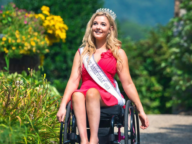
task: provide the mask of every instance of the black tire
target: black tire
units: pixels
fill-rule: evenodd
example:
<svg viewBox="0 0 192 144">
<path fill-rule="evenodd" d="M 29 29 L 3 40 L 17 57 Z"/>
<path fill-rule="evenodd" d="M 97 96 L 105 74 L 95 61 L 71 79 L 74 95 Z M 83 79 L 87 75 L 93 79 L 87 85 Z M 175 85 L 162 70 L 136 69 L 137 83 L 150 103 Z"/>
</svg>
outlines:
<svg viewBox="0 0 192 144">
<path fill-rule="evenodd" d="M 65 119 L 64 123 L 63 122 L 61 122 L 60 133 L 60 144 L 64 144 L 65 141 L 67 141 L 67 135 L 68 131 L 66 130 L 70 129 L 70 113 L 71 109 L 70 111 L 71 106 L 71 102 L 70 101 L 67 105 Z M 63 124 L 64 124 L 64 128 L 63 129 Z"/>
<path fill-rule="evenodd" d="M 129 99 L 126 103 L 125 113 L 124 118 L 124 130 L 125 140 L 125 144 L 136 144 L 140 143 L 139 126 L 138 116 L 136 112 L 135 106 L 133 106 L 131 101 Z"/>
<path fill-rule="evenodd" d="M 137 139 L 137 144 L 140 144 L 140 133 L 139 120 L 138 114 L 136 110 L 136 109 L 135 107 L 135 111 L 136 123 L 136 131 L 137 129 L 136 133 Z"/>
<path fill-rule="evenodd" d="M 62 140 L 64 132 L 64 128 L 63 125 L 64 127 L 63 122 L 61 122 L 60 131 L 60 144 L 64 143 L 62 141 Z"/>
<path fill-rule="evenodd" d="M 125 140 L 124 144 L 128 144 L 129 137 L 128 128 L 128 116 L 129 110 L 131 103 L 132 102 L 128 100 L 126 103 L 125 111 L 124 120 L 124 132 Z"/>
</svg>

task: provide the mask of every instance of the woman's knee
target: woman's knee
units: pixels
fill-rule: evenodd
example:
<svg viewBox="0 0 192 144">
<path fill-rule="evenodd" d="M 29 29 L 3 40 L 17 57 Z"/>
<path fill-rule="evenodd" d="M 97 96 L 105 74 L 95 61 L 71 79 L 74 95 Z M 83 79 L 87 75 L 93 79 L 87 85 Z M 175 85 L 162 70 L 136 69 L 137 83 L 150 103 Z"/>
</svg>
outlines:
<svg viewBox="0 0 192 144">
<path fill-rule="evenodd" d="M 99 91 L 95 88 L 91 88 L 87 91 L 86 96 L 86 101 L 91 100 L 97 99 L 100 100 L 101 99 Z"/>
<path fill-rule="evenodd" d="M 75 102 L 85 101 L 85 99 L 84 95 L 80 92 L 74 92 L 72 95 L 72 100 L 73 104 Z"/>
</svg>

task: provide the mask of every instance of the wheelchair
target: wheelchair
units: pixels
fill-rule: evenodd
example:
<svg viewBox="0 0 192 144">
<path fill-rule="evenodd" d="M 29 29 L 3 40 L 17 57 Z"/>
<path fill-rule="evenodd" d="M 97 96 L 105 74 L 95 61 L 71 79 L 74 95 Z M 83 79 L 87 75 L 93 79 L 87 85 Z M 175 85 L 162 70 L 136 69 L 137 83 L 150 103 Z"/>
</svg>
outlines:
<svg viewBox="0 0 192 144">
<path fill-rule="evenodd" d="M 117 105 L 110 107 L 101 107 L 100 121 L 98 133 L 99 140 L 99 144 L 119 144 L 122 142 L 125 144 L 140 144 L 140 143 L 139 120 L 135 105 L 133 105 L 131 101 L 127 100 L 126 102 L 125 109 L 121 106 Z M 60 129 L 60 144 L 71 144 L 80 143 L 80 137 L 77 133 L 76 123 L 76 119 L 73 110 L 71 110 L 71 102 L 69 102 L 67 106 L 66 111 L 65 121 L 61 122 Z M 90 136 L 89 124 L 88 123 L 88 118 L 87 120 L 87 128 L 88 140 Z M 117 127 L 118 131 L 117 133 L 114 133 L 114 128 Z M 124 127 L 124 133 L 121 134 L 121 128 Z"/>
</svg>

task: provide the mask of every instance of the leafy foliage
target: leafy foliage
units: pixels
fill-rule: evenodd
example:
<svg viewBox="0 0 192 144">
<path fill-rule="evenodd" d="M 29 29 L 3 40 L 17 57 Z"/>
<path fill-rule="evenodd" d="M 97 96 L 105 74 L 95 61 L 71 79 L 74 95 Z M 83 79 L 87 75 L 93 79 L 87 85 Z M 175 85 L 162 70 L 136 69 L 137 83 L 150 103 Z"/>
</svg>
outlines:
<svg viewBox="0 0 192 144">
<path fill-rule="evenodd" d="M 171 97 L 167 92 L 170 86 L 170 79 L 169 75 L 165 73 L 167 66 L 164 66 L 164 62 L 165 64 L 169 56 L 167 42 L 169 35 L 165 32 L 169 29 L 165 27 L 159 27 L 157 32 L 153 31 L 152 31 L 146 40 L 138 41 L 140 42 L 134 42 L 129 39 L 125 39 L 122 41 L 123 43 L 122 47 L 128 55 L 130 71 L 132 77 L 138 91 L 145 110 L 148 113 L 170 113 L 171 111 L 171 105 L 167 106 L 166 107 L 166 103 L 170 103 Z"/>
<path fill-rule="evenodd" d="M 170 47 L 171 57 L 168 58 L 169 62 L 172 67 L 171 72 L 173 76 L 172 77 L 172 81 L 171 83 L 173 88 L 174 102 L 177 105 L 179 105 L 179 109 L 177 111 L 183 110 L 187 110 L 192 109 L 192 97 L 191 99 L 192 92 L 192 88 L 191 90 L 192 84 L 192 74 L 191 76 L 192 70 L 191 68 L 192 64 L 192 38 L 191 40 L 192 34 L 192 18 L 191 20 L 192 14 L 192 3 L 190 0 L 186 0 L 182 2 L 181 7 L 182 8 L 186 10 L 186 14 L 180 17 L 172 19 L 171 24 L 174 27 L 171 29 L 174 33 L 174 37 L 171 39 L 170 43 Z"/>
<path fill-rule="evenodd" d="M 25 71 L 21 74 L 13 73 L 15 74 L 10 74 L 6 72 L 0 72 L 0 114 L 1 112 L 0 119 L 0 143 L 49 143 L 53 142 L 58 143 L 59 124 L 56 120 L 56 114 L 59 103 L 60 96 L 58 92 L 54 87 L 49 84 L 45 78 L 46 75 L 40 77 L 40 72 L 35 72 L 31 70 L 29 76 Z"/>
</svg>

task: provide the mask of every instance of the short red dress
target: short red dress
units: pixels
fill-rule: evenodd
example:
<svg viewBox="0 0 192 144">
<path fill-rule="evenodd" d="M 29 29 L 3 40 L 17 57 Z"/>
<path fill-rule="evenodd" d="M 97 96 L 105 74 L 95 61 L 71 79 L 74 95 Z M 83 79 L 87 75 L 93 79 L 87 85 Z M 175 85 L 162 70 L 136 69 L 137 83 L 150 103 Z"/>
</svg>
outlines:
<svg viewBox="0 0 192 144">
<path fill-rule="evenodd" d="M 113 106 L 118 104 L 118 100 L 116 98 L 101 87 L 93 80 L 83 65 L 82 68 L 82 74 L 81 76 L 82 80 L 82 84 L 80 88 L 80 89 L 75 90 L 74 92 L 80 92 L 84 94 L 84 96 L 86 96 L 86 92 L 91 88 L 96 88 L 98 90 L 103 101 L 107 106 Z M 117 62 L 116 58 L 113 55 L 109 49 L 108 51 L 104 52 L 101 54 L 101 58 L 98 62 L 98 64 L 104 72 L 114 86 L 115 88 L 116 86 L 114 82 L 114 77 L 117 72 L 116 66 Z M 122 93 L 121 96 L 123 97 Z M 78 51 L 80 52 L 79 49 Z"/>
</svg>

